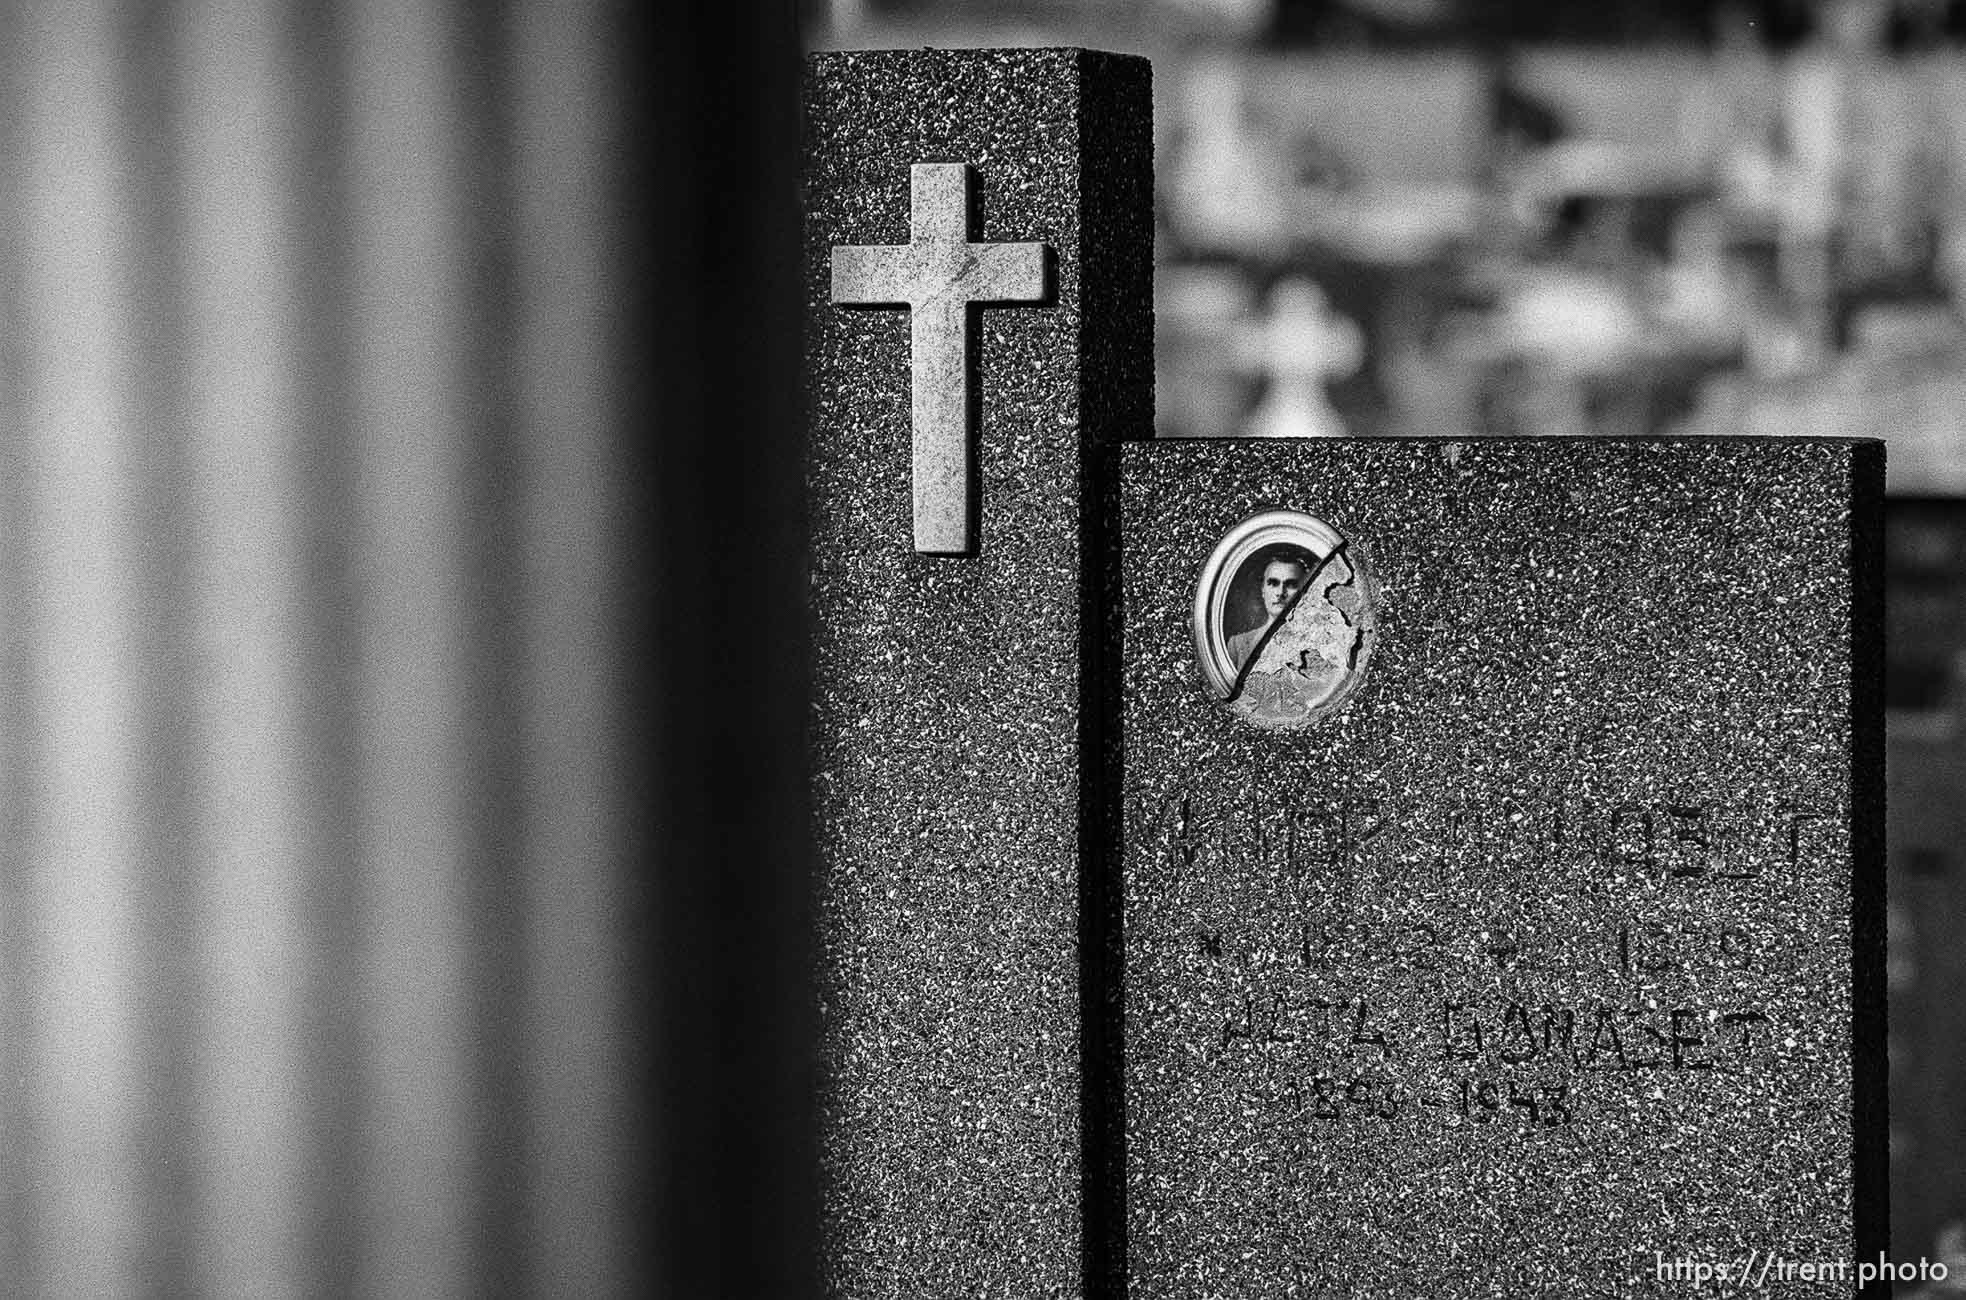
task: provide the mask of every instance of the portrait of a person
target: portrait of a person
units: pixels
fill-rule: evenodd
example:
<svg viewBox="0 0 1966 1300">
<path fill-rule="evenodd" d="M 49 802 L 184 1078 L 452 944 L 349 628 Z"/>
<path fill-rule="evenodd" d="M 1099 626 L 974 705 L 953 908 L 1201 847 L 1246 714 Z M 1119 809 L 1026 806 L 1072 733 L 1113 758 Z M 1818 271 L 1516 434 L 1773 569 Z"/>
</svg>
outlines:
<svg viewBox="0 0 1966 1300">
<path fill-rule="evenodd" d="M 1227 637 L 1227 643 L 1233 663 L 1239 670 L 1256 650 L 1265 633 L 1290 607 L 1292 601 L 1308 580 L 1313 567 L 1311 556 L 1303 548 L 1287 545 L 1266 548 L 1249 561 L 1249 568 L 1261 566 L 1256 594 L 1260 611 L 1256 625 Z"/>
<path fill-rule="evenodd" d="M 1272 508 L 1249 517 L 1224 534 L 1202 568 L 1195 590 L 1191 628 L 1203 683 L 1215 702 L 1259 727 L 1289 728 L 1304 725 L 1338 707 L 1359 684 L 1376 635 L 1377 585 L 1371 574 L 1357 563 L 1360 552 L 1330 525 L 1302 512 Z"/>
</svg>

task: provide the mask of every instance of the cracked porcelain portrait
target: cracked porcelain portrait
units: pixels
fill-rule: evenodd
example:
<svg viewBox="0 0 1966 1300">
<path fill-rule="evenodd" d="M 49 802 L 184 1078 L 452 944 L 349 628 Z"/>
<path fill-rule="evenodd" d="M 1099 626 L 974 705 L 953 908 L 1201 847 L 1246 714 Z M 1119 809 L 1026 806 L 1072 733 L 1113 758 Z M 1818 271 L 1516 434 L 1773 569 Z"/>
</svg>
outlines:
<svg viewBox="0 0 1966 1300">
<path fill-rule="evenodd" d="M 1296 510 L 1268 510 L 1241 522 L 1219 542 L 1201 571 L 1194 604 L 1194 641 L 1204 683 L 1219 704 L 1260 727 L 1299 727 L 1337 709 L 1363 679 L 1374 642 L 1376 594 L 1360 550 L 1326 522 Z"/>
</svg>

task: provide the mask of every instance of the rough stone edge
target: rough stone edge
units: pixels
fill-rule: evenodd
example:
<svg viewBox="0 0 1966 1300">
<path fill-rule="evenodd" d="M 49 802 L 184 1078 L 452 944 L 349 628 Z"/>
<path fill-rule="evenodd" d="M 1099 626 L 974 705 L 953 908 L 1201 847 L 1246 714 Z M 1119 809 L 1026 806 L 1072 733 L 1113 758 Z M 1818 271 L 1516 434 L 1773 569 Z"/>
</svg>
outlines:
<svg viewBox="0 0 1966 1300">
<path fill-rule="evenodd" d="M 1123 938 L 1122 825 L 1122 634 L 1118 450 L 1123 443 L 1153 437 L 1153 137 L 1151 64 L 1144 58 L 1077 49 L 1080 180 L 1080 405 L 1083 476 L 1080 489 L 1081 604 L 1080 827 L 1082 1292 L 1090 1300 L 1124 1296 L 1126 1286 Z"/>
<path fill-rule="evenodd" d="M 1873 1261 L 1889 1253 L 1889 1129 L 1887 1037 L 1885 808 L 1883 518 L 1885 446 L 1866 439 L 1851 446 L 1849 517 L 1850 555 L 1851 788 L 1852 1088 L 1852 1249 L 1856 1261 Z M 1864 1295 L 1888 1296 L 1888 1282 L 1864 1288 Z"/>
</svg>

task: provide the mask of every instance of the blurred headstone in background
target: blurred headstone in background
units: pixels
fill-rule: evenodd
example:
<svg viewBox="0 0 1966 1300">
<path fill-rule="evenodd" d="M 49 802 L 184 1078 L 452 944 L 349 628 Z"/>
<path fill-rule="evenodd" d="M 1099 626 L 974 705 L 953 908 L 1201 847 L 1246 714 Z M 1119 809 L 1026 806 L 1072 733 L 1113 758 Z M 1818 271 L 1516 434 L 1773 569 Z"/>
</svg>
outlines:
<svg viewBox="0 0 1966 1300">
<path fill-rule="evenodd" d="M 1164 263 L 1157 268 L 1155 285 L 1156 427 L 1161 436 L 1192 437 L 1229 435 L 1250 404 L 1259 381 L 1240 369 L 1219 364 L 1212 353 L 1205 351 L 1255 315 L 1255 288 L 1241 268 L 1228 264 L 1195 263 L 1171 266 Z"/>
<path fill-rule="evenodd" d="M 1272 286 L 1267 298 L 1268 318 L 1246 328 L 1241 340 L 1243 365 L 1268 381 L 1265 394 L 1240 431 L 1245 436 L 1268 438 L 1315 438 L 1344 436 L 1348 431 L 1325 391 L 1326 384 L 1356 372 L 1363 357 L 1363 340 L 1355 323 L 1332 311 L 1323 291 L 1307 277 L 1291 276 Z"/>
<path fill-rule="evenodd" d="M 1948 498 L 1912 498 L 1893 501 L 1887 523 L 1886 564 L 1892 599 L 1887 611 L 1888 801 L 1892 1093 L 1893 1239 L 1897 1254 L 1935 1253 L 1935 1241 L 1966 1216 L 1958 1176 L 1966 1166 L 1966 1065 L 1958 1046 L 1966 1041 L 1966 946 L 1960 940 L 1966 921 L 1966 759 L 1966 521 L 1966 505 Z"/>
<path fill-rule="evenodd" d="M 1290 236 L 1285 216 L 1288 204 L 1286 161 L 1273 131 L 1253 107 L 1241 66 L 1225 59 L 1196 60 L 1178 86 L 1183 106 L 1158 186 L 1162 215 L 1175 241 L 1189 257 L 1223 256 L 1241 261 L 1275 259 L 1286 251 Z"/>
</svg>

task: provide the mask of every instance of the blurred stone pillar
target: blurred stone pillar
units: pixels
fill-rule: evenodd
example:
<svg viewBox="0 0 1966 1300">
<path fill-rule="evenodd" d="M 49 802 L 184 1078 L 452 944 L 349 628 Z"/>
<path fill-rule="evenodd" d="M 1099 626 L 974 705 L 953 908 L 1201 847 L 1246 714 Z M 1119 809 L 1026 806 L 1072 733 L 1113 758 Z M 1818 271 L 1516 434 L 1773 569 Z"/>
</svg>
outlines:
<svg viewBox="0 0 1966 1300">
<path fill-rule="evenodd" d="M 620 61 L 633 94 L 621 126 L 630 255 L 618 274 L 636 306 L 623 357 L 629 384 L 629 489 L 640 530 L 633 601 L 642 623 L 627 660 L 638 676 L 628 725 L 643 744 L 633 812 L 644 871 L 644 937 L 649 982 L 647 1068 L 654 1162 L 649 1190 L 657 1293 L 693 1297 L 795 1297 L 811 1294 L 814 1194 L 809 1056 L 808 861 L 805 790 L 806 584 L 798 370 L 797 38 L 792 7 L 711 6 L 646 10 L 623 23 Z"/>
</svg>

